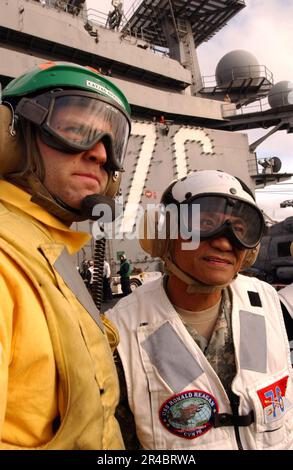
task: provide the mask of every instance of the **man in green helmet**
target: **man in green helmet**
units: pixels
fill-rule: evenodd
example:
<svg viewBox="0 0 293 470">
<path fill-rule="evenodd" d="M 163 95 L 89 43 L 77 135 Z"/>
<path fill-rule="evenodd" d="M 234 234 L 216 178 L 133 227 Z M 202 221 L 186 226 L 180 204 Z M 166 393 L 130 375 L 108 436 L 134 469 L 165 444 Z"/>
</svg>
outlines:
<svg viewBox="0 0 293 470">
<path fill-rule="evenodd" d="M 78 251 L 89 239 L 89 234 L 74 231 L 69 228 L 73 222 L 89 219 L 92 208 L 101 201 L 111 201 L 119 187 L 120 176 L 130 131 L 129 104 L 119 89 L 93 69 L 68 63 L 47 63 L 39 66 L 10 82 L 3 92 L 0 108 L 0 172 L 4 178 L 0 181 L 0 371 L 0 449 L 122 449 L 123 444 L 119 428 L 114 416 L 119 392 L 116 374 L 109 343 L 114 347 L 118 337 L 110 322 L 106 320 L 102 323 L 98 312 L 71 260 L 71 255 Z"/>
</svg>

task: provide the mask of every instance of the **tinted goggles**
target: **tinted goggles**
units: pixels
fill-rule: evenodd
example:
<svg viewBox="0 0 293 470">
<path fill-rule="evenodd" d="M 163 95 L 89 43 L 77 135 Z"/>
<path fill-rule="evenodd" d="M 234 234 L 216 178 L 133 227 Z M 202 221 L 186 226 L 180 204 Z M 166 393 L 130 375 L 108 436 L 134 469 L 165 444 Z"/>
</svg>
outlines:
<svg viewBox="0 0 293 470">
<path fill-rule="evenodd" d="M 241 249 L 252 249 L 258 245 L 262 237 L 265 226 L 263 215 L 257 207 L 245 201 L 230 197 L 214 195 L 206 195 L 208 196 L 195 197 L 187 202 L 187 210 L 183 211 L 180 215 L 181 224 L 180 229 L 185 236 L 190 235 L 195 235 L 200 233 L 200 239 L 203 240 L 224 236 L 229 239 L 232 244 Z M 198 205 L 200 212 L 199 218 L 195 216 L 197 208 L 193 205 Z"/>
<path fill-rule="evenodd" d="M 41 128 L 41 135 L 46 144 L 61 151 L 69 153 L 76 153 L 89 150 L 101 140 L 105 146 L 107 153 L 107 163 L 113 170 L 122 170 L 130 131 L 130 122 L 128 117 L 119 106 L 114 106 L 98 94 L 79 91 L 53 91 L 35 97 L 31 99 L 23 98 L 17 106 L 16 112 Z"/>
</svg>

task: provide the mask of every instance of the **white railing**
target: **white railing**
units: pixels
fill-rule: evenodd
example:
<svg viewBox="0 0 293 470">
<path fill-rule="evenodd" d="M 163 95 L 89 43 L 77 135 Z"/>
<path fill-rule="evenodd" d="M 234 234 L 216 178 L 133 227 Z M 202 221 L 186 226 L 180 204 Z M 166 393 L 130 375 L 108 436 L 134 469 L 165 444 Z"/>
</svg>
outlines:
<svg viewBox="0 0 293 470">
<path fill-rule="evenodd" d="M 222 114 L 223 118 L 227 118 L 231 116 L 239 115 L 243 115 L 251 113 L 260 112 L 267 111 L 265 110 L 271 109 L 270 105 L 269 105 L 267 97 L 265 98 L 259 99 L 250 104 L 241 106 L 240 108 L 236 109 L 235 104 L 224 103 L 222 106 Z"/>
<path fill-rule="evenodd" d="M 73 14 L 81 14 L 84 9 L 84 4 L 80 6 L 80 9 L 74 5 L 71 4 L 69 0 L 27 0 L 25 1 L 30 1 L 34 3 L 38 3 L 43 7 L 45 7 Z"/>
<path fill-rule="evenodd" d="M 203 76 L 202 77 L 203 88 L 218 87 L 225 88 L 225 85 L 230 84 L 230 82 L 241 80 L 252 80 L 255 82 L 256 80 L 260 81 L 264 79 L 269 83 L 274 84 L 273 74 L 266 66 L 262 65 L 248 65 L 246 66 L 242 66 L 232 67 L 229 69 L 225 69 L 221 71 L 221 75 L 226 79 L 227 83 L 218 84 L 217 80 L 215 75 Z"/>
<path fill-rule="evenodd" d="M 89 22 L 95 25 L 106 27 L 107 22 L 108 14 L 105 13 L 95 9 L 90 8 L 84 12 L 84 18 L 85 22 Z"/>
<path fill-rule="evenodd" d="M 140 33 L 134 29 L 128 28 L 127 32 L 122 34 L 121 38 L 130 43 L 151 51 L 164 57 L 168 57 L 169 53 L 167 49 L 153 44 L 147 39 L 149 35 L 147 29 L 143 28 L 140 29 Z M 106 29 L 110 29 L 108 23 L 108 13 L 91 8 L 86 9 L 85 2 L 78 16 L 83 21 L 85 25 L 89 27 L 88 31 L 92 29 L 97 29 L 97 27 L 102 27 Z M 57 11 L 75 15 L 73 10 L 69 0 L 25 0 L 35 4 L 39 3 L 40 6 L 47 8 L 53 9 Z M 127 12 L 123 17 L 118 31 L 114 31 L 120 34 L 128 20 L 139 6 L 143 0 L 135 0 L 134 2 Z"/>
<path fill-rule="evenodd" d="M 126 19 L 129 20 L 129 19 L 135 12 L 141 4 L 144 1 L 142 0 L 134 0 L 133 4 L 131 5 L 125 14 Z"/>
</svg>

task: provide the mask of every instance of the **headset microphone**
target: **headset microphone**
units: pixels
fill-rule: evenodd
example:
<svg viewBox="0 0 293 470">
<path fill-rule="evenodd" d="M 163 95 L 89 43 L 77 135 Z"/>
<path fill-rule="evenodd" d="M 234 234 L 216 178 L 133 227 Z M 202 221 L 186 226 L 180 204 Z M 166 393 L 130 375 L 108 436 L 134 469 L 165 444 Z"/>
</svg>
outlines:
<svg viewBox="0 0 293 470">
<path fill-rule="evenodd" d="M 97 194 L 93 194 L 85 197 L 82 201 L 80 211 L 84 215 L 89 219 L 97 221 L 104 223 L 109 223 L 113 222 L 120 212 L 118 208 L 119 206 L 114 199 L 108 196 L 101 195 Z"/>
</svg>

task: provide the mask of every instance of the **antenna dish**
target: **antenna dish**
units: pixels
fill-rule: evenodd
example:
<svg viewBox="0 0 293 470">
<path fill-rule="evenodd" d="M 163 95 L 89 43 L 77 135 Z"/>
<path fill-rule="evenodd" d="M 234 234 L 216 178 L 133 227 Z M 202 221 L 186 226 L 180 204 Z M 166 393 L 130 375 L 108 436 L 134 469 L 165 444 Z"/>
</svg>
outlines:
<svg viewBox="0 0 293 470">
<path fill-rule="evenodd" d="M 262 166 L 263 168 L 262 173 L 269 174 L 275 173 L 279 172 L 282 166 L 282 163 L 279 157 L 273 156 L 275 157 L 267 158 L 266 158 L 258 160 L 258 164 Z"/>
<path fill-rule="evenodd" d="M 282 166 L 282 162 L 281 162 L 280 158 L 276 157 L 272 157 L 273 163 L 273 172 L 275 173 L 279 172 Z"/>
<path fill-rule="evenodd" d="M 280 203 L 280 207 L 282 208 L 289 207 L 293 207 L 293 199 L 289 200 L 286 200 Z"/>
<path fill-rule="evenodd" d="M 270 89 L 270 90 L 268 94 L 268 101 L 271 108 L 293 104 L 293 82 L 287 81 L 281 81 L 277 83 Z"/>
<path fill-rule="evenodd" d="M 220 86 L 226 85 L 238 79 L 250 79 L 257 78 L 261 77 L 261 69 L 257 60 L 250 52 L 243 50 L 235 50 L 228 53 L 222 57 L 218 64 L 216 68 L 216 77 L 217 85 Z"/>
</svg>

